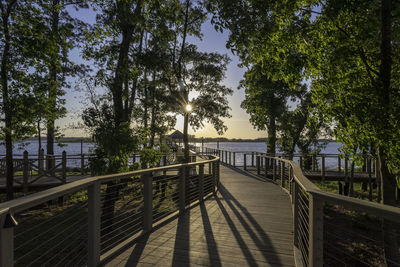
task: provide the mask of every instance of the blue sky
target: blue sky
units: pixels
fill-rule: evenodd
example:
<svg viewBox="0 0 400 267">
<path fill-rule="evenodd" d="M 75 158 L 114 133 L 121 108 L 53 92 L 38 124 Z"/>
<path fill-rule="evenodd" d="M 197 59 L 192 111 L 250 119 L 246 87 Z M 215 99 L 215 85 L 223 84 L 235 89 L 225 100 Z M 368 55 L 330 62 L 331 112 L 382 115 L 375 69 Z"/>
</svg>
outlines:
<svg viewBox="0 0 400 267">
<path fill-rule="evenodd" d="M 243 76 L 245 70 L 238 67 L 239 60 L 225 46 L 228 35 L 228 32 L 220 33 L 215 31 L 209 20 L 202 26 L 203 40 L 193 39 L 189 39 L 189 42 L 196 44 L 201 51 L 216 52 L 227 54 L 232 59 L 228 67 L 224 84 L 234 90 L 234 94 L 228 97 L 232 117 L 228 119 L 223 120 L 228 127 L 228 131 L 222 136 L 229 138 L 250 138 L 265 137 L 267 133 L 254 130 L 249 121 L 249 116 L 240 107 L 240 103 L 244 98 L 244 94 L 243 90 L 237 90 L 238 85 Z M 68 113 L 66 117 L 58 121 L 57 125 L 63 129 L 65 136 L 83 136 L 87 135 L 84 130 L 76 129 L 71 129 L 71 125 L 81 122 L 80 115 L 83 108 L 87 103 L 85 89 L 83 85 L 79 84 L 79 80 L 71 80 L 77 88 L 80 88 L 84 90 L 69 89 L 65 96 Z M 198 137 L 216 137 L 218 135 L 211 125 L 206 124 L 204 128 L 194 132 L 189 128 L 189 134 L 194 134 Z M 90 10 L 81 10 L 77 12 L 71 8 L 71 13 L 89 23 L 95 23 L 95 13 Z M 82 60 L 79 49 L 74 49 L 71 53 L 71 59 L 77 63 L 87 63 Z M 175 128 L 182 131 L 183 127 L 183 118 L 178 116 L 177 124 Z"/>
</svg>

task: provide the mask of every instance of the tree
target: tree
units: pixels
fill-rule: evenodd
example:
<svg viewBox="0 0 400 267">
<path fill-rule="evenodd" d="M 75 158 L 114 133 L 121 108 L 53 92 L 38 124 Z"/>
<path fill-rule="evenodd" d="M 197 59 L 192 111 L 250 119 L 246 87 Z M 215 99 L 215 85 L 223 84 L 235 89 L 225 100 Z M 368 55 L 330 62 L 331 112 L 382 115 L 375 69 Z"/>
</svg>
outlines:
<svg viewBox="0 0 400 267">
<path fill-rule="evenodd" d="M 0 42 L 1 54 L 1 67 L 0 71 L 1 89 L 1 112 L 2 116 L 1 139 L 5 140 L 6 154 L 7 199 L 13 199 L 13 177 L 14 173 L 12 152 L 14 139 L 19 139 L 32 134 L 34 130 L 34 125 L 32 124 L 34 111 L 33 110 L 35 99 L 31 88 L 33 77 L 29 70 L 34 67 L 37 60 L 35 52 L 45 49 L 45 46 L 39 44 L 37 36 L 41 34 L 41 24 L 38 18 L 40 11 L 33 3 L 14 0 L 12 1 L 1 1 L 0 4 L 1 21 L 0 26 L 1 38 Z"/>
<path fill-rule="evenodd" d="M 250 115 L 250 122 L 259 130 L 268 130 L 267 143 L 267 153 L 275 154 L 276 150 L 277 130 L 277 121 L 287 110 L 287 102 L 291 93 L 287 85 L 282 81 L 275 82 L 267 78 L 267 75 L 263 73 L 261 64 L 255 64 L 244 74 L 244 78 L 240 83 L 240 88 L 245 88 L 245 100 L 241 102 L 241 107 L 245 109 Z"/>
<path fill-rule="evenodd" d="M 176 79 L 175 85 L 179 85 L 179 90 L 172 93 L 176 96 L 176 103 L 175 112 L 184 116 L 184 161 L 189 163 L 189 148 L 188 129 L 189 123 L 195 130 L 203 126 L 204 121 L 210 122 L 221 135 L 227 129 L 221 118 L 230 116 L 228 104 L 226 96 L 232 94 L 232 90 L 221 84 L 229 59 L 226 55 L 221 55 L 217 53 L 213 53 L 199 52 L 196 45 L 187 43 L 188 36 L 201 38 L 201 26 L 207 18 L 203 1 L 195 2 L 185 0 L 183 4 L 177 1 L 174 9 L 171 10 L 173 20 L 172 25 L 173 33 L 170 40 L 170 52 L 172 73 L 175 75 Z M 190 93 L 199 94 L 189 101 Z M 187 105 L 192 105 L 192 111 L 185 110 Z"/>
<path fill-rule="evenodd" d="M 67 77 L 76 75 L 83 70 L 81 66 L 76 65 L 69 59 L 69 52 L 79 44 L 82 40 L 82 34 L 87 26 L 81 21 L 71 16 L 66 8 L 72 5 L 75 9 L 88 7 L 86 1 L 76 1 L 54 0 L 51 1 L 38 2 L 42 11 L 40 15 L 44 27 L 43 32 L 44 38 L 47 43 L 46 48 L 41 54 L 41 66 L 36 66 L 36 72 L 43 82 L 42 88 L 46 90 L 45 101 L 46 105 L 43 111 L 46 120 L 47 136 L 47 142 L 46 146 L 47 154 L 54 155 L 54 141 L 57 135 L 57 130 L 55 126 L 55 120 L 65 115 L 66 111 L 64 107 L 65 101 L 62 97 L 65 93 L 64 89 L 70 87 Z M 52 160 L 46 165 L 51 168 Z"/>
<path fill-rule="evenodd" d="M 272 79 L 283 79 L 291 86 L 302 80 L 309 80 L 312 87 L 312 98 L 320 113 L 326 115 L 335 126 L 336 139 L 350 149 L 358 146 L 361 151 L 366 151 L 370 144 L 374 144 L 377 152 L 379 171 L 382 181 L 382 203 L 391 205 L 395 205 L 395 196 L 396 182 L 394 172 L 399 169 L 399 153 L 400 143 L 398 137 L 399 106 L 398 47 L 399 30 L 398 25 L 400 17 L 398 16 L 399 4 L 389 0 L 371 1 L 290 1 L 282 5 L 281 1 L 249 1 L 238 2 L 234 7 L 229 7 L 227 1 L 211 1 L 211 7 L 218 11 L 215 19 L 217 27 L 225 27 L 231 30 L 230 44 L 240 51 L 248 51 L 248 62 L 261 62 L 271 73 Z M 397 247 L 387 231 L 383 231 L 386 245 L 385 251 L 387 259 L 398 259 L 395 251 Z M 248 21 L 251 16 L 256 16 L 255 27 L 250 27 Z"/>
</svg>

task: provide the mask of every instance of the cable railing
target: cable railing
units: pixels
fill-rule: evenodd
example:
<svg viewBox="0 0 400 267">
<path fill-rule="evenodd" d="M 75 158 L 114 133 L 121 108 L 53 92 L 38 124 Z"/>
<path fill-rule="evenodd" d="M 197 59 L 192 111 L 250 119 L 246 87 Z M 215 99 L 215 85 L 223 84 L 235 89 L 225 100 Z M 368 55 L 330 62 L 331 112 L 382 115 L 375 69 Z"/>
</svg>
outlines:
<svg viewBox="0 0 400 267">
<path fill-rule="evenodd" d="M 217 190 L 219 178 L 219 157 L 205 156 L 203 160 L 196 162 L 166 166 L 110 175 L 87 178 L 56 187 L 34 194 L 0 204 L 0 266 L 96 266 L 102 261 L 115 253 L 125 245 L 132 242 L 142 235 L 150 231 L 156 226 L 176 215 L 183 212 L 191 205 L 203 200 Z"/>
<path fill-rule="evenodd" d="M 272 179 L 272 175 L 276 175 L 276 172 L 270 173 L 265 172 L 267 162 L 262 156 L 272 156 L 280 158 L 290 159 L 302 168 L 303 173 L 308 179 L 312 180 L 320 187 L 336 193 L 371 200 L 379 203 L 382 199 L 382 181 L 376 166 L 376 159 L 370 155 L 364 155 L 363 160 L 358 162 L 358 165 L 353 165 L 349 157 L 344 155 L 332 154 L 298 154 L 288 155 L 280 153 L 273 155 L 259 152 L 224 150 L 212 148 L 205 148 L 204 151 L 208 154 L 218 155 L 221 159 L 222 163 L 261 175 L 265 175 L 266 178 Z M 400 197 L 400 188 L 397 193 Z"/>
<path fill-rule="evenodd" d="M 395 207 L 322 191 L 306 177 L 299 165 L 291 160 L 259 154 L 255 154 L 254 167 L 248 166 L 247 171 L 264 178 L 273 180 L 288 192 L 291 197 L 293 216 L 294 250 L 296 266 L 400 266 L 400 208 Z M 233 167 L 233 163 L 229 164 L 229 152 L 213 150 L 207 153 L 218 155 L 228 155 L 222 162 Z"/>
</svg>

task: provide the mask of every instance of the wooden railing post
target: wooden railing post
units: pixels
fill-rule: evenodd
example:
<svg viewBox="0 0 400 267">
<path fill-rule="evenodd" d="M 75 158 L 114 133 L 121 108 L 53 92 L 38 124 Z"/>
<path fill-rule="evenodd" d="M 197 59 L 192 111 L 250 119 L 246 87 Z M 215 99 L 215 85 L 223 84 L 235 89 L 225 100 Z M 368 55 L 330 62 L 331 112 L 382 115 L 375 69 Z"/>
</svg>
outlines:
<svg viewBox="0 0 400 267">
<path fill-rule="evenodd" d="M 275 182 L 276 178 L 276 161 L 274 158 L 272 163 L 273 165 L 272 164 L 273 179 Z"/>
<path fill-rule="evenodd" d="M 245 152 L 243 155 L 243 166 L 244 170 L 247 170 L 247 165 L 246 167 L 247 163 L 246 154 Z"/>
<path fill-rule="evenodd" d="M 316 162 L 316 157 L 314 154 L 312 157 L 312 170 L 314 173 L 317 169 Z"/>
<path fill-rule="evenodd" d="M 379 204 L 381 202 L 382 194 L 382 179 L 380 171 L 377 171 L 380 169 L 380 165 L 381 163 L 378 158 L 378 160 L 375 160 L 375 174 L 377 185 L 377 195 L 378 193 L 377 200 Z"/>
<path fill-rule="evenodd" d="M 4 212 L 0 211 L 0 267 L 9 267 L 14 266 L 14 227 L 5 227 L 5 224 L 8 212 Z"/>
<path fill-rule="evenodd" d="M 62 153 L 62 183 L 66 183 L 66 160 L 67 162 L 66 153 L 65 149 Z"/>
<path fill-rule="evenodd" d="M 153 212 L 153 193 L 152 195 L 153 189 L 153 176 L 151 172 L 150 174 L 148 174 L 142 175 L 142 179 L 144 187 L 143 191 L 144 193 L 144 207 L 143 224 L 143 228 L 144 232 L 148 232 L 152 229 L 152 225 L 153 219 L 152 220 L 153 215 L 152 210 Z"/>
<path fill-rule="evenodd" d="M 236 152 L 233 152 L 233 167 L 236 167 Z"/>
<path fill-rule="evenodd" d="M 285 163 L 286 162 L 280 161 L 281 166 L 280 171 L 281 169 L 281 187 L 285 187 L 284 175 Z"/>
<path fill-rule="evenodd" d="M 220 172 L 219 165 L 219 161 L 214 161 L 213 163 L 214 169 L 213 167 L 214 171 L 213 175 L 214 185 L 214 194 L 216 194 L 219 189 L 219 177 L 220 173 L 218 172 Z"/>
<path fill-rule="evenodd" d="M 322 155 L 321 160 L 321 173 L 322 179 L 324 182 L 325 178 L 325 157 L 326 156 Z"/>
<path fill-rule="evenodd" d="M 199 188 L 199 201 L 203 201 L 204 195 L 204 164 L 200 164 L 199 167 L 199 174 L 198 178 Z"/>
<path fill-rule="evenodd" d="M 369 201 L 372 201 L 372 170 L 371 165 L 372 161 L 371 157 L 368 157 L 367 159 L 367 163 L 368 179 L 368 185 L 369 189 L 368 187 L 369 193 Z"/>
<path fill-rule="evenodd" d="M 228 164 L 228 151 L 225 151 L 225 163 Z"/>
<path fill-rule="evenodd" d="M 84 154 L 81 154 L 81 175 L 84 175 L 85 173 L 85 166 L 84 161 L 85 163 L 85 158 Z"/>
<path fill-rule="evenodd" d="M 299 161 L 300 169 L 304 168 L 303 167 L 303 157 L 301 156 L 299 157 Z"/>
<path fill-rule="evenodd" d="M 98 266 L 100 262 L 100 239 L 101 211 L 100 204 L 101 206 L 100 186 L 100 182 L 97 181 L 88 187 L 88 248 L 88 266 Z"/>
<path fill-rule="evenodd" d="M 299 213 L 299 206 L 298 208 L 299 202 L 299 186 L 294 180 L 293 189 L 292 199 L 293 207 L 293 226 L 294 240 L 294 244 L 297 248 L 298 247 L 298 243 L 299 233 L 298 234 L 299 228 L 299 217 L 298 219 Z"/>
<path fill-rule="evenodd" d="M 265 177 L 267 180 L 268 176 L 268 171 L 269 163 L 269 159 L 265 157 Z"/>
<path fill-rule="evenodd" d="M 224 153 L 222 150 L 220 154 L 221 154 L 220 158 L 221 156 L 221 161 L 224 162 Z"/>
<path fill-rule="evenodd" d="M 185 189 L 187 170 L 185 166 L 184 166 L 179 170 L 181 171 L 179 179 L 179 212 L 182 213 L 185 211 L 186 204 L 185 201 L 186 196 Z"/>
<path fill-rule="evenodd" d="M 257 175 L 260 175 L 260 156 L 258 155 L 256 155 L 256 163 Z"/>
<path fill-rule="evenodd" d="M 28 193 L 28 181 L 29 169 L 29 165 L 28 152 L 25 150 L 23 154 L 23 193 L 26 194 Z"/>
<path fill-rule="evenodd" d="M 310 194 L 309 197 L 309 262 L 310 266 L 323 266 L 323 208 L 324 202 Z"/>
<path fill-rule="evenodd" d="M 39 169 L 38 172 L 39 174 L 43 173 L 44 169 L 44 149 L 42 149 L 44 148 L 40 149 L 38 159 L 38 165 Z"/>
<path fill-rule="evenodd" d="M 254 167 L 254 152 L 252 152 L 251 155 L 251 166 Z"/>
<path fill-rule="evenodd" d="M 337 158 L 338 160 L 338 171 L 340 174 L 341 170 L 341 159 L 339 154 Z"/>
</svg>

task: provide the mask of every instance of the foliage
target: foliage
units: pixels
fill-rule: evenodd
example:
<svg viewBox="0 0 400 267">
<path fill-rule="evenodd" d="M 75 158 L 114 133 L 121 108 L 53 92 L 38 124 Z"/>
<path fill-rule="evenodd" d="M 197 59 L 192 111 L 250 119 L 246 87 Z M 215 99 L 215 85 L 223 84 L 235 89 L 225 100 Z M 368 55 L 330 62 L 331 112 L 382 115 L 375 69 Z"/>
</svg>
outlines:
<svg viewBox="0 0 400 267">
<path fill-rule="evenodd" d="M 160 161 L 162 156 L 162 152 L 159 150 L 147 148 L 144 148 L 140 150 L 140 156 L 141 162 L 144 162 L 148 164 L 148 167 L 156 167 Z"/>
<path fill-rule="evenodd" d="M 84 112 L 82 117 L 85 124 L 91 132 L 93 139 L 97 145 L 95 151 L 96 157 L 92 162 L 94 169 L 99 173 L 114 173 L 129 170 L 128 161 L 128 157 L 132 155 L 137 148 L 138 144 L 138 139 L 134 134 L 128 123 L 119 124 L 119 127 L 115 127 L 112 112 L 112 108 L 106 98 L 98 101 L 99 106 L 87 108 Z"/>
</svg>

